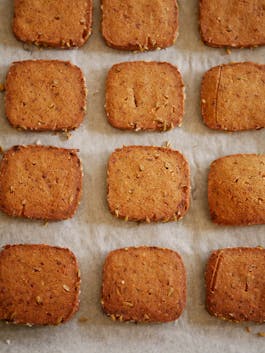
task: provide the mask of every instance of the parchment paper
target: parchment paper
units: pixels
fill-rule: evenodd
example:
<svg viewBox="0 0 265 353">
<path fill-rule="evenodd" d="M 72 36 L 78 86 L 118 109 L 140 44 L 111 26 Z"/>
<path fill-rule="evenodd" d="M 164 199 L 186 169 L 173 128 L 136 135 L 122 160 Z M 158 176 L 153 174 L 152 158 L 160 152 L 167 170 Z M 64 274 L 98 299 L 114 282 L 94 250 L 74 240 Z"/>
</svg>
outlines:
<svg viewBox="0 0 265 353">
<path fill-rule="evenodd" d="M 219 157 L 235 153 L 264 153 L 265 141 L 265 130 L 230 134 L 212 131 L 202 124 L 199 106 L 199 91 L 202 74 L 212 66 L 223 63 L 250 60 L 264 64 L 265 48 L 234 50 L 229 56 L 224 49 L 207 48 L 200 40 L 198 29 L 198 0 L 179 0 L 180 14 L 180 35 L 175 45 L 165 50 L 137 54 L 117 51 L 106 46 L 100 35 L 100 8 L 99 1 L 94 0 L 94 12 L 93 35 L 82 49 L 74 50 L 48 50 L 24 45 L 16 40 L 11 32 L 12 1 L 0 0 L 0 82 L 4 81 L 8 67 L 14 61 L 28 59 L 55 59 L 68 60 L 82 68 L 87 80 L 88 92 L 88 111 L 83 124 L 68 141 L 64 136 L 50 133 L 33 133 L 19 132 L 9 126 L 4 113 L 4 94 L 0 94 L 0 145 L 5 149 L 17 144 L 40 143 L 79 149 L 84 169 L 84 189 L 82 201 L 74 219 L 45 225 L 41 222 L 15 219 L 0 214 L 0 246 L 10 243 L 45 243 L 71 248 L 77 256 L 81 267 L 82 287 L 80 310 L 70 323 L 56 327 L 43 327 L 31 328 L 0 324 L 0 353 L 35 352 L 39 353 L 80 352 L 170 352 L 215 352 L 237 352 L 260 353 L 265 352 L 265 338 L 256 336 L 257 332 L 265 331 L 265 325 L 251 325 L 251 333 L 246 332 L 245 326 L 228 323 L 211 317 L 204 309 L 204 285 L 203 274 L 206 260 L 211 250 L 223 247 L 264 245 L 265 226 L 237 227 L 216 227 L 209 219 L 207 203 L 207 173 L 210 162 Z M 114 248 L 143 245 L 168 247 L 179 251 L 183 257 L 188 275 L 188 297 L 186 310 L 177 322 L 168 324 L 138 325 L 113 322 L 102 314 L 99 302 L 102 264 L 107 253 Z M 192 197 L 190 211 L 180 223 L 156 224 L 146 224 L 126 223 L 111 216 L 106 205 L 106 165 L 109 155 L 115 148 L 130 144 L 161 145 L 169 140 L 174 148 L 182 151 L 189 161 L 192 175 Z M 107 71 L 115 63 L 136 60 L 149 60 L 168 61 L 178 66 L 184 78 L 187 96 L 183 126 L 165 133 L 133 133 L 116 130 L 107 123 L 104 110 L 104 85 Z M 89 320 L 83 324 L 77 321 L 82 316 Z"/>
</svg>

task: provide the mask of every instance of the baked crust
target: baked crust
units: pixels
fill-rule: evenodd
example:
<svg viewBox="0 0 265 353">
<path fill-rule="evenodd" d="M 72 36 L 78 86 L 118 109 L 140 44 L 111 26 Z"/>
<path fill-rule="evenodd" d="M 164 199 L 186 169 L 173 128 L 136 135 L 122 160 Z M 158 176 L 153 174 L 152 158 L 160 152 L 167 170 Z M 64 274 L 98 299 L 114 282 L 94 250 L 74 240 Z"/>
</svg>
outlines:
<svg viewBox="0 0 265 353">
<path fill-rule="evenodd" d="M 201 38 L 205 44 L 214 47 L 231 47 L 236 48 L 253 47 L 265 45 L 265 5 L 264 0 L 248 1 L 232 0 L 234 1 L 226 0 L 221 1 L 215 0 L 200 0 L 200 26 Z"/>
<path fill-rule="evenodd" d="M 22 244 L 20 245 L 6 245 L 0 253 L 0 319 L 17 324 L 38 325 L 57 325 L 65 322 L 69 320 L 79 308 L 80 275 L 76 258 L 74 254 L 68 249 L 39 244 L 37 245 Z"/>
<path fill-rule="evenodd" d="M 107 178 L 108 189 L 107 192 L 107 199 L 110 211 L 114 215 L 127 221 L 144 221 L 148 223 L 152 221 L 157 222 L 177 221 L 183 217 L 189 209 L 190 201 L 190 174 L 188 162 L 180 152 L 167 148 L 151 146 L 124 146 L 123 148 L 115 150 L 110 157 L 108 165 Z"/>
<path fill-rule="evenodd" d="M 172 45 L 176 39 L 178 31 L 178 6 L 176 0 L 144 0 L 140 1 L 128 0 L 123 1 L 117 0 L 101 0 L 102 16 L 102 23 L 101 25 L 103 37 L 107 45 L 115 49 L 126 50 L 141 51 L 159 49 L 168 47 Z"/>
<path fill-rule="evenodd" d="M 218 224 L 229 225 L 242 225 L 265 224 L 265 155 L 247 154 L 237 154 L 223 157 L 214 161 L 211 165 L 208 177 L 208 200 L 211 217 L 213 221 Z"/>
<path fill-rule="evenodd" d="M 222 319 L 238 322 L 249 321 L 260 323 L 265 322 L 265 283 L 264 279 L 265 263 L 265 249 L 259 248 L 234 248 L 220 249 L 213 252 L 210 257 L 207 264 L 205 276 L 206 282 L 206 308 L 210 314 Z"/>
<path fill-rule="evenodd" d="M 230 131 L 239 131 L 255 129 L 260 129 L 265 127 L 265 65 L 261 65 L 251 62 L 241 62 L 222 65 L 214 67 L 205 73 L 202 81 L 201 92 L 201 108 L 203 119 L 206 125 L 212 129 Z"/>
<path fill-rule="evenodd" d="M 85 116 L 86 104 L 86 85 L 82 70 L 69 62 L 54 60 L 29 60 L 13 63 L 8 72 L 5 85 L 6 94 L 5 99 L 5 109 L 8 120 L 13 127 L 26 130 L 41 131 L 66 131 L 79 127 Z"/>
<path fill-rule="evenodd" d="M 105 107 L 108 120 L 113 127 L 125 130 L 131 130 L 138 131 L 142 130 L 157 131 L 165 131 L 181 125 L 184 112 L 184 84 L 180 73 L 177 67 L 165 62 L 150 62 L 138 61 L 120 63 L 113 66 L 108 73 L 106 85 L 106 103 Z"/>
<path fill-rule="evenodd" d="M 101 303 L 104 312 L 114 320 L 124 321 L 145 322 L 164 322 L 173 321 L 179 318 L 183 311 L 186 304 L 186 274 L 183 262 L 179 254 L 175 251 L 163 248 L 141 246 L 137 248 L 133 247 L 115 250 L 109 253 L 104 264 L 103 274 L 102 295 Z"/>
<path fill-rule="evenodd" d="M 73 216 L 79 204 L 82 190 L 82 176 L 81 163 L 77 155 L 77 150 L 59 148 L 48 146 L 28 145 L 30 146 L 15 146 L 4 153 L 0 168 L 0 210 L 11 216 L 49 220 L 62 220 L 70 218 Z"/>
<path fill-rule="evenodd" d="M 77 0 L 73 2 L 72 0 L 53 0 L 52 2 L 45 0 L 14 0 L 14 7 L 13 30 L 14 34 L 18 40 L 25 42 L 34 44 L 38 46 L 45 46 L 57 48 L 68 49 L 74 47 L 80 47 L 84 45 L 91 33 L 92 23 L 92 0 Z"/>
</svg>

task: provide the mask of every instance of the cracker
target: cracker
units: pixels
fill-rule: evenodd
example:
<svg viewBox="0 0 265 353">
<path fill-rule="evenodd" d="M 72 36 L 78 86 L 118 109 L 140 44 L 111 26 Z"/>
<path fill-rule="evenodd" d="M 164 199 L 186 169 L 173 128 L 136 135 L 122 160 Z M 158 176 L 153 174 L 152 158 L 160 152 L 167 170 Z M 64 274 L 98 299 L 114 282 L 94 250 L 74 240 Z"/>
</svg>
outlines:
<svg viewBox="0 0 265 353">
<path fill-rule="evenodd" d="M 17 39 L 28 43 L 32 43 L 38 46 L 45 46 L 59 48 L 63 48 L 80 47 L 84 45 L 91 33 L 92 21 L 92 0 L 77 0 L 73 2 L 72 0 L 55 0 L 51 1 L 43 0 L 14 0 L 14 7 L 13 31 Z"/>
<path fill-rule="evenodd" d="M 256 129 L 260 129 L 265 127 L 265 65 L 261 65 L 250 62 L 245 62 L 241 63 L 235 63 L 217 66 L 206 72 L 202 80 L 201 93 L 201 107 L 203 119 L 206 125 L 210 128 L 218 130 L 237 131 Z"/>
<path fill-rule="evenodd" d="M 264 300 L 265 294 L 265 282 L 264 278 L 265 264 L 265 250 L 262 248 L 228 248 L 214 251 L 209 258 L 205 274 L 206 282 L 206 307 L 209 313 L 219 318 L 238 322 L 247 321 L 251 321 L 259 323 L 265 322 L 265 304 Z"/>
<path fill-rule="evenodd" d="M 234 1 L 226 0 L 221 1 L 217 0 L 200 0 L 200 28 L 202 40 L 207 45 L 214 47 L 232 47 L 236 48 L 245 47 L 253 47 L 263 45 L 265 44 L 265 7 L 264 0 L 249 1 L 233 0 Z"/>
<path fill-rule="evenodd" d="M 166 222 L 180 219 L 185 215 L 189 208 L 190 200 L 190 174 L 188 162 L 180 152 L 166 148 L 151 146 L 127 146 L 116 150 L 110 157 L 108 165 L 108 187 L 107 198 L 110 212 L 117 217 L 132 221 L 161 221 Z"/>
<path fill-rule="evenodd" d="M 143 247 L 134 248 L 133 247 L 115 250 L 109 253 L 106 259 L 103 271 L 102 298 L 101 304 L 104 312 L 114 320 L 124 321 L 147 322 L 166 322 L 176 320 L 183 312 L 186 302 L 186 274 L 183 262 L 179 254 L 175 251 L 163 248 L 151 247 Z"/>
<path fill-rule="evenodd" d="M 127 0 L 123 1 L 117 0 L 102 0 L 102 33 L 107 45 L 113 48 L 124 50 L 139 50 L 141 51 L 165 48 L 171 46 L 176 40 L 178 29 L 178 8 L 176 0 L 141 0 L 143 1 Z"/>
<path fill-rule="evenodd" d="M 208 200 L 211 217 L 214 223 L 228 225 L 240 225 L 265 224 L 265 155 L 245 154 L 238 154 L 224 157 L 216 160 L 211 164 L 208 179 Z"/>
<path fill-rule="evenodd" d="M 111 69 L 108 74 L 106 86 L 106 111 L 109 123 L 114 127 L 126 130 L 140 130 L 165 131 L 181 125 L 184 112 L 184 84 L 180 73 L 176 67 L 166 62 L 150 62 L 138 61 L 136 62 L 126 62 L 114 65 Z"/>
<path fill-rule="evenodd" d="M 28 145 L 30 146 L 15 146 L 4 153 L 0 168 L 0 209 L 7 214 L 11 216 L 49 220 L 64 220 L 73 216 L 77 208 L 80 201 L 82 185 L 82 175 L 81 164 L 77 154 L 77 150 L 59 148 L 47 146 Z"/>
<path fill-rule="evenodd" d="M 44 245 L 6 245 L 0 254 L 0 319 L 16 324 L 39 325 L 56 325 L 68 321 L 79 308 L 79 298 L 80 278 L 77 261 L 73 253 L 68 249 Z"/>
<path fill-rule="evenodd" d="M 85 80 L 81 70 L 76 66 L 68 62 L 53 60 L 30 60 L 13 63 L 8 72 L 5 85 L 6 89 L 5 104 L 5 109 L 8 120 L 13 127 L 20 128 L 25 130 L 44 131 L 50 130 L 57 131 L 64 131 L 74 129 L 80 125 L 84 118 L 86 106 L 86 89 Z"/>
</svg>

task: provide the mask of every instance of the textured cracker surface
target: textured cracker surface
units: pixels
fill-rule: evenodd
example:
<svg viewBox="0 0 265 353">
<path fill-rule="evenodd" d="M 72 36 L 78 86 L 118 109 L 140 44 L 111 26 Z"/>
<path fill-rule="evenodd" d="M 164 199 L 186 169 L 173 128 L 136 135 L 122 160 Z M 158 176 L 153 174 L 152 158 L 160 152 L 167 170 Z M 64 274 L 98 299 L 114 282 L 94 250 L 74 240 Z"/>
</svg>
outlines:
<svg viewBox="0 0 265 353">
<path fill-rule="evenodd" d="M 14 8 L 13 31 L 16 37 L 21 41 L 45 46 L 62 48 L 79 47 L 85 43 L 91 33 L 92 19 L 92 0 L 55 0 L 51 1 L 45 0 L 14 0 Z"/>
<path fill-rule="evenodd" d="M 178 27 L 178 9 L 176 0 L 144 0 L 140 1 L 130 0 L 102 0 L 102 33 L 107 45 L 114 48 L 126 50 L 150 50 L 158 48 L 164 48 L 173 45 L 177 35 Z"/>
<path fill-rule="evenodd" d="M 200 25 L 201 37 L 205 44 L 215 47 L 253 47 L 265 44 L 265 0 L 232 0 L 234 1 L 228 0 L 200 0 Z"/>
<path fill-rule="evenodd" d="M 210 128 L 219 130 L 238 131 L 265 128 L 265 65 L 261 65 L 250 62 L 243 62 L 217 66 L 206 72 L 203 78 L 201 90 L 201 104 L 202 114 L 205 124 Z"/>
<path fill-rule="evenodd" d="M 253 321 L 259 323 L 265 322 L 265 282 L 264 278 L 265 264 L 265 250 L 261 248 L 229 248 L 227 249 L 220 249 L 212 253 L 208 261 L 205 275 L 206 281 L 206 306 L 209 313 L 217 317 L 238 322 L 245 321 Z"/>
<path fill-rule="evenodd" d="M 77 128 L 84 119 L 86 103 L 86 89 L 84 76 L 78 67 L 68 62 L 53 60 L 28 60 L 14 63 L 10 68 L 7 75 L 5 86 L 6 91 L 5 104 L 5 108 L 6 114 L 11 125 L 19 128 L 38 131 L 53 130 L 67 130 Z"/>
<path fill-rule="evenodd" d="M 165 131 L 174 127 L 181 125 L 184 112 L 184 86 L 181 75 L 177 67 L 165 62 L 147 62 L 139 61 L 137 62 L 127 62 L 114 65 L 109 71 L 106 84 L 106 111 L 109 123 L 118 129 L 135 130 L 152 130 Z"/>
<path fill-rule="evenodd" d="M 188 163 L 180 152 L 166 148 L 151 146 L 128 146 L 116 150 L 110 157 L 108 165 L 108 186 L 107 197 L 109 208 L 112 214 L 120 218 L 133 221 L 168 221 L 177 220 L 183 217 L 189 209 L 190 199 L 190 173 Z"/>
<path fill-rule="evenodd" d="M 184 265 L 179 254 L 172 250 L 152 247 L 140 247 L 138 248 L 126 248 L 113 251 L 107 256 L 103 271 L 102 298 L 102 305 L 104 312 L 114 320 L 144 322 L 163 322 L 174 321 L 181 315 L 186 303 L 186 275 Z"/>
<path fill-rule="evenodd" d="M 8 215 L 29 218 L 51 220 L 61 220 L 71 218 L 74 214 L 80 201 L 82 185 L 82 174 L 80 161 L 75 150 L 65 149 L 47 146 L 29 145 L 31 146 L 14 146 L 5 153 L 1 162 L 0 169 L 0 209 Z"/>
<path fill-rule="evenodd" d="M 70 250 L 46 245 L 6 245 L 0 254 L 0 319 L 19 324 L 44 325 L 55 325 L 69 320 L 78 309 L 79 305 L 79 294 L 80 280 L 77 261 L 74 255 Z"/>
<path fill-rule="evenodd" d="M 208 200 L 211 217 L 214 222 L 220 224 L 235 225 L 265 224 L 265 155 L 245 154 L 237 154 L 224 157 L 216 160 L 211 164 L 208 179 Z"/>
</svg>

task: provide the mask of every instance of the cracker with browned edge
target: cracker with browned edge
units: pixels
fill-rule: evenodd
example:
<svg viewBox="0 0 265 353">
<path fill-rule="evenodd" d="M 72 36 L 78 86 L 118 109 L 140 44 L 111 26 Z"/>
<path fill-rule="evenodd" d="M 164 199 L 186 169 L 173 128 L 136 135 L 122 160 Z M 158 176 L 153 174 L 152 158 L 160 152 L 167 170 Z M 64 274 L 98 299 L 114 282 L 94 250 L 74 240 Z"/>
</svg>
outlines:
<svg viewBox="0 0 265 353">
<path fill-rule="evenodd" d="M 165 62 L 150 62 L 138 61 L 136 62 L 126 62 L 114 65 L 110 70 L 107 77 L 106 88 L 106 113 L 110 124 L 114 127 L 121 129 L 138 131 L 143 130 L 160 131 L 164 131 L 181 125 L 184 112 L 184 84 L 180 73 L 177 67 Z"/>
<path fill-rule="evenodd" d="M 69 62 L 54 60 L 29 60 L 13 63 L 8 72 L 5 85 L 6 94 L 5 99 L 5 109 L 7 118 L 12 126 L 26 130 L 43 131 L 49 130 L 58 131 L 65 131 L 79 127 L 84 118 L 86 106 L 86 89 L 85 80 L 81 70 L 77 66 L 73 65 Z"/>
<path fill-rule="evenodd" d="M 185 215 L 189 208 L 190 200 L 190 176 L 189 165 L 185 158 L 180 152 L 167 148 L 151 146 L 127 146 L 115 150 L 110 157 L 108 165 L 107 178 L 108 189 L 107 192 L 107 198 L 110 212 L 117 217 L 132 221 L 159 221 L 166 222 L 180 219 Z"/>
<path fill-rule="evenodd" d="M 265 127 L 265 66 L 250 62 L 242 62 L 216 66 L 207 71 L 203 77 L 201 89 L 201 107 L 203 119 L 206 125 L 210 128 L 218 130 L 237 131 L 256 129 L 260 129 Z"/>
<path fill-rule="evenodd" d="M 87 40 L 91 33 L 92 21 L 92 0 L 55 0 L 51 1 L 43 0 L 14 0 L 14 8 L 13 31 L 17 39 L 28 43 L 32 43 L 36 45 L 61 48 L 81 47 Z"/>
<path fill-rule="evenodd" d="M 79 299 L 80 277 L 77 261 L 75 255 L 68 249 L 39 244 L 35 245 L 24 244 L 26 245 L 6 245 L 0 253 L 0 319 L 16 324 L 39 325 L 56 325 L 68 321 L 79 308 Z"/>
<path fill-rule="evenodd" d="M 81 163 L 77 155 L 77 150 L 59 148 L 48 146 L 28 145 L 30 146 L 15 146 L 4 153 L 0 168 L 0 210 L 11 216 L 49 220 L 64 220 L 73 216 L 79 204 L 81 195 L 82 183 L 82 176 Z"/>
<path fill-rule="evenodd" d="M 133 247 L 116 250 L 109 253 L 104 264 L 102 287 L 102 298 L 101 303 L 104 312 L 114 320 L 124 321 L 147 322 L 167 322 L 177 320 L 182 313 L 186 304 L 186 271 L 182 260 L 179 254 L 175 251 L 163 248 L 141 246 L 137 248 Z"/>
<path fill-rule="evenodd" d="M 232 47 L 236 48 L 245 47 L 251 47 L 260 46 L 265 44 L 265 4 L 264 0 L 249 1 L 232 0 L 200 0 L 200 30 L 202 39 L 205 44 L 214 47 Z"/>
<path fill-rule="evenodd" d="M 211 217 L 214 223 L 228 225 L 240 225 L 265 224 L 265 155 L 247 154 L 238 154 L 223 157 L 212 162 L 208 177 L 208 200 Z"/>
<path fill-rule="evenodd" d="M 158 49 L 169 47 L 175 42 L 178 32 L 178 8 L 176 0 L 144 0 L 140 1 L 130 0 L 101 0 L 102 16 L 102 34 L 108 46 L 122 50 L 141 50 L 139 51 Z"/>
<path fill-rule="evenodd" d="M 217 250 L 212 253 L 208 261 L 205 275 L 206 283 L 206 308 L 210 314 L 222 319 L 239 322 L 250 321 L 261 323 L 265 322 L 265 281 L 264 277 L 265 267 L 265 250 L 262 248 L 227 248 Z"/>
</svg>

